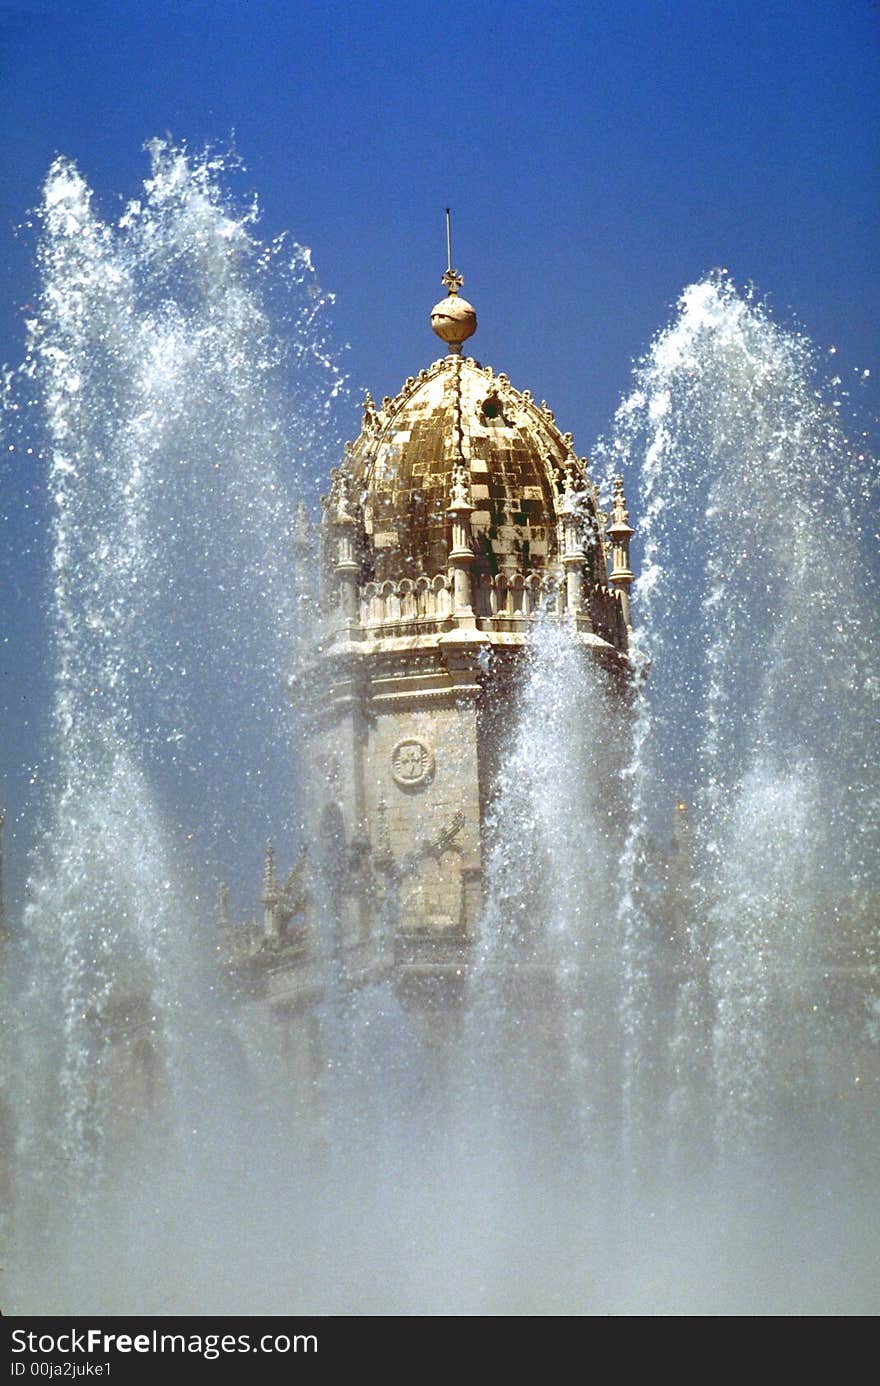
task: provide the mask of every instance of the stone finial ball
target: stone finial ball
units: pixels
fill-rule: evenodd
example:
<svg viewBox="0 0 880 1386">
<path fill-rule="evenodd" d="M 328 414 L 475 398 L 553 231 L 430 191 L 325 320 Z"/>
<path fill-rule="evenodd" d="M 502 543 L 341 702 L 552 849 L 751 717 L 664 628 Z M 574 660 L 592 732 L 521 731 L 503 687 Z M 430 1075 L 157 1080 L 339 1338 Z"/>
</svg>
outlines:
<svg viewBox="0 0 880 1386">
<path fill-rule="evenodd" d="M 437 336 L 450 345 L 459 345 L 475 333 L 477 326 L 476 313 L 474 307 L 458 295 L 451 295 L 434 306 L 431 312 L 431 327 Z"/>
</svg>

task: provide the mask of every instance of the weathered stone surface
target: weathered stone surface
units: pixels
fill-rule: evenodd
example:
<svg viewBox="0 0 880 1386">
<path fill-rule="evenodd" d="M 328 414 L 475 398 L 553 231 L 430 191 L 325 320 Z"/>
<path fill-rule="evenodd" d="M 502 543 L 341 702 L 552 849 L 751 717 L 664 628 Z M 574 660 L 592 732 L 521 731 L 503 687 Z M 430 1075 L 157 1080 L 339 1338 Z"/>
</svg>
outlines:
<svg viewBox="0 0 880 1386">
<path fill-rule="evenodd" d="M 475 572 L 544 571 L 560 557 L 560 470 L 575 465 L 595 539 L 589 562 L 592 579 L 605 581 L 607 570 L 597 497 L 570 445 L 528 393 L 514 390 L 507 379 L 471 360 L 450 356 L 434 363 L 369 421 L 348 454 L 354 490 L 362 496 L 368 575 L 378 580 L 437 575 L 448 568 L 451 527 L 448 513 L 453 469 L 462 460 L 467 468 L 475 510 L 470 519 Z"/>
</svg>

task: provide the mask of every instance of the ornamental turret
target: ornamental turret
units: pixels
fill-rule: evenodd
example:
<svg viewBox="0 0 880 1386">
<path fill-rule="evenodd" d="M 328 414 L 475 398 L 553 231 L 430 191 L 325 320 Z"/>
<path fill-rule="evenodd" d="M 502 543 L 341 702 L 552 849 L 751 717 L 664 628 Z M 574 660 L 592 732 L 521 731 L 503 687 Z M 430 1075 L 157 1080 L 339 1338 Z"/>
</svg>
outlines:
<svg viewBox="0 0 880 1386">
<path fill-rule="evenodd" d="M 612 546 L 612 567 L 609 582 L 613 589 L 620 593 L 627 628 L 631 627 L 630 600 L 630 590 L 634 577 L 630 567 L 629 548 L 631 539 L 635 531 L 629 524 L 622 477 L 618 475 L 614 477 L 613 486 L 611 524 L 607 528 L 606 532 Z"/>
</svg>

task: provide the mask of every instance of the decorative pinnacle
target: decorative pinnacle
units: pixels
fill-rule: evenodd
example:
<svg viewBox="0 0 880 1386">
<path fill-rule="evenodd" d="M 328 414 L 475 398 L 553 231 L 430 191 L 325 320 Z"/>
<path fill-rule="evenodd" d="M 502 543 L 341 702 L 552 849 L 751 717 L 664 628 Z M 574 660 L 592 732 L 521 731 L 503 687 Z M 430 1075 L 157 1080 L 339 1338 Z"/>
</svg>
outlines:
<svg viewBox="0 0 880 1386">
<path fill-rule="evenodd" d="M 349 477 L 341 468 L 334 469 L 331 490 L 331 518 L 336 524 L 345 525 L 355 524 L 355 517 L 353 513 Z"/>
<path fill-rule="evenodd" d="M 634 531 L 628 522 L 628 516 L 621 475 L 616 475 L 613 481 L 612 512 L 612 523 L 606 527 L 606 533 L 612 544 L 612 570 L 608 577 L 609 586 L 620 596 L 625 624 L 630 627 L 629 589 L 633 581 L 633 575 L 629 565 L 629 544 Z"/>
<path fill-rule="evenodd" d="M 628 522 L 628 515 L 625 499 L 623 477 L 619 474 L 614 477 L 613 484 L 613 517 L 615 521 L 619 521 Z"/>
<path fill-rule="evenodd" d="M 473 509 L 470 487 L 469 471 L 463 462 L 457 462 L 453 469 L 451 481 L 450 506 L 450 511 L 468 510 Z"/>
<path fill-rule="evenodd" d="M 574 459 L 569 459 L 559 471 L 560 478 L 562 482 L 562 495 L 560 501 L 559 512 L 564 521 L 566 532 L 566 547 L 569 552 L 579 554 L 583 557 L 580 533 L 584 511 L 582 482 Z"/>
<path fill-rule="evenodd" d="M 363 404 L 363 427 L 368 428 L 373 427 L 377 421 L 377 412 L 375 404 L 369 390 L 365 390 Z"/>
<path fill-rule="evenodd" d="M 267 904 L 274 903 L 278 895 L 275 856 L 273 843 L 271 837 L 267 842 L 263 880 L 262 903 Z"/>
<path fill-rule="evenodd" d="M 612 508 L 611 517 L 612 522 L 607 529 L 607 533 L 612 536 L 618 536 L 626 538 L 635 532 L 628 523 L 629 519 L 624 492 L 623 478 L 618 473 L 613 480 Z"/>
</svg>

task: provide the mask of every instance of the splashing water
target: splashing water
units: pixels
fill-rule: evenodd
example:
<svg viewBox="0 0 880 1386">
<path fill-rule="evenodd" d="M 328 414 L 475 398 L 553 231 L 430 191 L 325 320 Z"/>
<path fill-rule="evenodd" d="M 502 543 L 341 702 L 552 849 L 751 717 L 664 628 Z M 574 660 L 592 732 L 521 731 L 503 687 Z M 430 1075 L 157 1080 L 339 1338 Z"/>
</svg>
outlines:
<svg viewBox="0 0 880 1386">
<path fill-rule="evenodd" d="M 165 1084 L 181 1120 L 201 1079 L 181 1057 L 193 1039 L 193 991 L 214 992 L 195 940 L 210 919 L 217 872 L 251 874 L 268 824 L 294 835 L 297 730 L 284 693 L 298 636 L 300 593 L 291 540 L 293 505 L 330 466 L 332 406 L 344 383 L 320 328 L 326 305 L 304 248 L 255 238 L 256 206 L 240 211 L 221 186 L 230 163 L 154 141 L 143 198 L 129 204 L 115 226 L 101 219 L 78 169 L 61 158 L 50 169 L 40 207 L 40 299 L 29 329 L 28 359 L 16 389 L 41 406 L 53 516 L 52 615 L 57 668 L 50 800 L 29 887 L 23 934 L 32 980 L 19 1074 L 21 1167 L 39 1169 L 47 1186 L 80 1192 L 99 1176 L 113 1126 L 126 1118 L 107 1107 L 114 1050 L 121 1040 L 136 1054 L 142 1085 Z M 268 299 L 285 317 L 286 339 L 270 323 Z M 143 1105 L 144 1091 L 132 1090 L 131 1111 Z"/>
<path fill-rule="evenodd" d="M 728 280 L 717 276 L 685 290 L 677 320 L 657 337 L 617 415 L 614 437 L 599 449 L 609 470 L 623 466 L 639 473 L 644 561 L 635 589 L 639 642 L 653 658 L 632 766 L 635 811 L 628 858 L 630 927 L 644 940 L 650 926 L 639 900 L 639 864 L 666 803 L 683 794 L 692 800 L 694 876 L 689 936 L 693 971 L 701 957 L 709 972 L 703 1006 L 711 1015 L 712 1107 L 722 1150 L 753 1142 L 779 1104 L 781 1086 L 804 1093 L 819 1029 L 828 1021 L 827 970 L 843 918 L 868 920 L 867 901 L 876 889 L 878 796 L 866 740 L 877 723 L 878 685 L 874 657 L 878 608 L 861 523 L 877 496 L 845 436 L 808 340 L 775 326 L 762 306 L 738 295 Z M 868 978 L 870 945 L 864 942 L 857 964 Z"/>
<path fill-rule="evenodd" d="M 100 219 L 80 174 L 64 160 L 51 169 L 42 210 L 41 293 L 23 385 L 42 405 L 54 516 L 53 614 L 58 660 L 52 800 L 32 874 L 24 935 L 32 986 L 15 1062 L 31 1271 L 15 1266 L 23 1301 L 155 1312 L 291 1311 L 400 1312 L 718 1312 L 719 1269 L 743 1203 L 696 1199 L 693 1175 L 721 1153 L 762 1150 L 793 1115 L 814 1131 L 813 1110 L 852 1079 L 849 1056 L 875 1048 L 867 922 L 876 863 L 877 795 L 866 765 L 863 730 L 876 715 L 871 596 L 857 518 L 869 500 L 808 346 L 720 278 L 687 289 L 678 318 L 654 343 L 597 459 L 638 479 L 644 561 L 636 589 L 636 689 L 627 709 L 558 622 L 538 620 L 505 734 L 490 820 L 486 910 L 460 1038 L 447 1049 L 461 1083 L 447 1112 L 437 1098 L 435 1058 L 383 983 L 349 998 L 341 978 L 319 1023 L 333 1031 L 328 1174 L 316 1175 L 290 1103 L 288 1057 L 267 1019 L 221 1017 L 206 929 L 205 877 L 231 860 L 234 886 L 257 878 L 255 835 L 298 836 L 297 724 L 285 697 L 307 588 L 290 540 L 292 503 L 338 460 L 331 410 L 344 385 L 321 327 L 326 305 L 304 249 L 256 239 L 256 213 L 222 192 L 228 165 L 153 142 L 151 178 L 114 226 Z M 852 1235 L 862 1205 L 793 1205 L 802 1225 L 786 1228 L 773 1195 L 751 1211 L 764 1238 L 720 1292 L 726 1306 L 854 1304 L 833 1278 L 777 1284 L 774 1240 L 785 1236 L 796 1268 L 819 1239 Z M 859 1014 L 839 1019 L 830 988 L 845 929 Z M 49 1281 L 59 1225 L 75 1223 L 61 1191 L 95 1192 Z M 147 1088 L 163 1092 L 156 1129 L 124 1129 L 156 1104 Z M 690 804 L 667 844 L 669 806 L 683 795 Z M 555 1083 L 556 1112 L 541 1109 Z"/>
<path fill-rule="evenodd" d="M 596 667 L 590 651 L 575 642 L 569 628 L 544 611 L 532 633 L 514 709 L 503 709 L 513 731 L 503 735 L 504 751 L 488 825 L 487 896 L 479 954 L 471 980 L 473 1041 L 469 1047 L 486 1063 L 487 1044 L 493 1046 L 492 1072 L 496 1121 L 543 1127 L 529 1104 L 546 1100 L 535 1074 L 554 1072 L 561 1119 L 568 1111 L 580 1138 L 592 1144 L 610 1118 L 609 1102 L 616 1076 L 614 1036 L 608 1033 L 609 998 L 616 994 L 619 942 L 612 928 L 622 808 L 616 777 L 625 736 L 619 693 L 610 674 Z M 535 1032 L 521 1022 L 531 988 L 535 1010 L 544 1009 L 552 1021 Z M 562 1046 L 559 1053 L 552 1039 L 560 1017 Z"/>
</svg>

